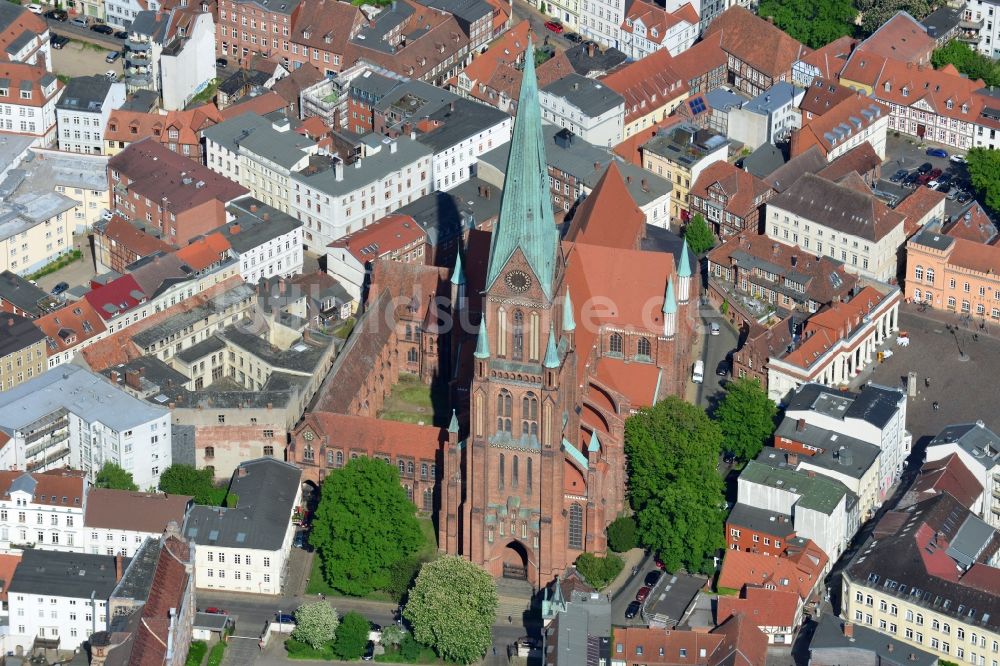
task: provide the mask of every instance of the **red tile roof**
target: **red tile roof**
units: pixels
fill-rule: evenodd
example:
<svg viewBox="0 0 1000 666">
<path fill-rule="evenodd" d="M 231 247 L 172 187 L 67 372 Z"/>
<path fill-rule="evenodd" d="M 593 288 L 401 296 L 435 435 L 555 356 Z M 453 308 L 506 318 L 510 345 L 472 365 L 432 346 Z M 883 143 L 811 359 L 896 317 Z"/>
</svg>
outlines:
<svg viewBox="0 0 1000 666">
<path fill-rule="evenodd" d="M 296 429 L 293 437 L 306 430 L 311 430 L 319 439 L 325 435 L 345 447 L 362 449 L 375 453 L 397 453 L 404 447 L 408 455 L 418 458 L 434 458 L 443 441 L 447 441 L 447 433 L 443 428 L 324 411 L 314 411 L 309 413 Z"/>
<path fill-rule="evenodd" d="M 889 108 L 877 100 L 858 94 L 854 94 L 844 99 L 825 113 L 803 124 L 802 128 L 793 133 L 791 153 L 793 157 L 800 154 L 813 145 L 819 145 L 826 154 L 852 137 L 890 114 Z"/>
<path fill-rule="evenodd" d="M 142 616 L 135 634 L 129 664 L 145 665 L 167 663 L 167 645 L 174 639 L 171 629 L 174 621 L 170 612 L 181 613 L 185 603 L 191 603 L 194 598 L 186 596 L 190 575 L 187 570 L 191 560 L 187 544 L 174 537 L 168 537 L 161 548 L 152 579 L 149 593 L 141 612 Z"/>
<path fill-rule="evenodd" d="M 641 146 L 654 137 L 659 131 L 667 129 L 685 121 L 685 118 L 679 115 L 672 114 L 650 127 L 637 132 L 614 147 L 613 152 L 627 161 L 642 167 Z"/>
<path fill-rule="evenodd" d="M 411 216 L 393 213 L 384 217 L 370 225 L 330 243 L 328 247 L 345 249 L 362 265 L 377 258 L 396 251 L 426 238 L 426 232 Z"/>
<path fill-rule="evenodd" d="M 42 16 L 32 13 L 25 7 L 21 7 L 16 17 L 5 26 L 0 33 L 0 52 L 6 57 L 12 56 L 7 50 L 13 43 L 27 33 L 31 35 L 40 37 L 49 30 L 46 20 Z M 24 47 L 23 43 L 17 50 Z M 12 13 L 14 9 L 6 10 Z"/>
<path fill-rule="evenodd" d="M 672 67 L 673 58 L 667 49 L 660 49 L 639 60 L 621 67 L 602 77 L 601 81 L 610 88 L 625 98 L 625 124 L 652 113 L 657 109 L 662 108 L 688 91 L 687 81 Z"/>
<path fill-rule="evenodd" d="M 975 122 L 987 98 L 975 92 L 985 87 L 983 80 L 971 80 L 960 75 L 952 67 L 936 70 L 929 66 L 915 65 L 911 62 L 886 58 L 879 69 L 873 88 L 873 96 L 885 103 L 890 103 L 905 107 L 913 106 L 919 101 L 926 103 L 936 114 L 965 122 Z M 845 73 L 842 78 L 851 78 Z"/>
<path fill-rule="evenodd" d="M 212 102 L 193 108 L 194 109 L 161 113 L 147 113 L 117 109 L 111 112 L 104 133 L 104 140 L 131 143 L 150 137 L 164 144 L 199 145 L 201 131 L 222 121 L 222 115 Z M 172 128 L 178 131 L 178 139 L 171 138 L 169 132 Z"/>
<path fill-rule="evenodd" d="M 35 324 L 47 335 L 47 355 L 51 357 L 74 348 L 93 337 L 101 335 L 107 330 L 102 316 L 85 298 L 36 319 Z"/>
<path fill-rule="evenodd" d="M 190 496 L 97 488 L 88 491 L 84 524 L 87 528 L 100 528 L 142 532 L 158 534 L 163 532 L 169 522 L 173 521 L 182 526 Z M 121 509 L 126 506 L 130 507 L 126 512 Z"/>
<path fill-rule="evenodd" d="M 231 245 L 223 234 L 216 232 L 194 241 L 174 253 L 176 257 L 197 272 L 202 271 L 226 258 L 230 254 Z"/>
<path fill-rule="evenodd" d="M 295 20 L 291 41 L 296 44 L 305 45 L 317 50 L 339 54 L 344 54 L 348 47 L 348 41 L 366 21 L 365 17 L 360 8 L 351 3 L 337 0 L 317 0 L 300 4 L 299 15 Z"/>
<path fill-rule="evenodd" d="M 818 69 L 821 77 L 832 80 L 836 78 L 859 41 L 848 36 L 844 36 L 802 57 L 801 61 Z"/>
<path fill-rule="evenodd" d="M 718 32 L 710 35 L 703 35 L 701 40 L 675 57 L 672 64 L 675 71 L 686 81 L 690 84 L 712 70 L 726 67 L 728 57 L 721 47 L 722 39 L 722 33 Z"/>
<path fill-rule="evenodd" d="M 994 598 L 1000 596 L 1000 569 L 988 565 L 981 562 L 977 562 L 962 576 L 959 582 L 964 586 L 987 592 Z"/>
<path fill-rule="evenodd" d="M 627 6 L 624 20 L 620 27 L 623 32 L 632 34 L 634 23 L 641 21 L 645 29 L 644 39 L 660 45 L 673 28 L 678 27 L 685 29 L 699 24 L 699 18 L 697 12 L 689 2 L 685 4 L 673 12 L 668 12 L 663 6 L 649 0 L 636 0 Z"/>
<path fill-rule="evenodd" d="M 620 659 L 625 663 L 633 663 L 638 661 L 644 664 L 661 666 L 672 666 L 676 664 L 690 664 L 698 666 L 709 666 L 714 663 L 715 653 L 724 640 L 723 636 L 703 632 L 640 627 L 615 628 L 615 643 L 623 644 L 624 653 L 613 652 L 616 661 Z M 685 656 L 681 658 L 682 650 Z"/>
<path fill-rule="evenodd" d="M 991 243 L 997 235 L 997 228 L 978 202 L 974 202 L 972 206 L 960 217 L 956 219 L 943 230 L 946 235 L 980 243 Z"/>
<path fill-rule="evenodd" d="M 724 637 L 724 643 L 717 649 L 718 659 L 710 666 L 766 666 L 767 658 L 768 638 L 754 623 L 748 620 L 746 615 L 737 612 L 710 632 Z"/>
<path fill-rule="evenodd" d="M 906 215 L 904 225 L 906 238 L 910 237 L 920 229 L 919 225 L 930 212 L 944 202 L 946 195 L 933 189 L 925 187 L 918 187 L 908 196 L 901 201 L 895 208 L 896 212 Z M 941 210 L 943 215 L 943 206 Z"/>
<path fill-rule="evenodd" d="M 942 459 L 928 462 L 922 466 L 919 473 L 910 490 L 916 493 L 920 499 L 943 492 L 948 492 L 967 508 L 971 509 L 984 490 L 982 485 L 964 464 L 958 454 L 953 453 Z"/>
<path fill-rule="evenodd" d="M 870 54 L 913 63 L 929 63 L 931 52 L 936 48 L 936 40 L 928 35 L 925 27 L 904 11 L 899 11 L 881 26 L 870 36 L 857 46 L 855 54 Z"/>
<path fill-rule="evenodd" d="M 568 242 L 580 242 L 608 247 L 635 248 L 635 240 L 643 236 L 645 225 L 645 215 L 635 202 L 628 190 L 626 184 L 616 163 L 612 161 L 593 190 L 578 208 L 565 237 Z M 616 219 L 616 224 L 612 225 L 605 223 L 609 219 Z"/>
<path fill-rule="evenodd" d="M 174 247 L 164 241 L 142 231 L 122 217 L 115 215 L 100 234 L 108 239 L 115 245 L 120 245 L 140 258 L 160 252 L 171 252 Z"/>
<path fill-rule="evenodd" d="M 948 264 L 983 273 L 996 272 L 1000 262 L 1000 246 L 994 245 L 988 245 L 962 238 L 955 238 L 948 260 Z"/>
<path fill-rule="evenodd" d="M 126 311 L 147 300 L 147 296 L 142 290 L 138 283 L 132 275 L 125 275 L 88 292 L 84 297 L 101 317 L 106 321 L 111 319 L 117 315 Z"/>
<path fill-rule="evenodd" d="M 488 86 L 502 68 L 511 79 L 517 79 L 516 88 L 520 87 L 520 74 L 514 67 L 515 63 L 520 62 L 527 47 L 530 25 L 527 20 L 523 20 L 492 42 L 486 52 L 473 57 L 472 62 L 465 68 L 464 73 L 473 83 L 470 91 L 473 96 L 489 104 L 494 104 L 496 100 L 491 100 L 486 91 L 481 90 L 481 86 Z M 510 97 L 516 100 L 516 94 Z"/>
<path fill-rule="evenodd" d="M 871 174 L 879 168 L 882 162 L 869 141 L 865 142 L 851 149 L 835 159 L 815 174 L 821 177 L 836 182 L 844 182 L 850 176 L 849 180 L 856 182 L 856 178 Z"/>
<path fill-rule="evenodd" d="M 872 286 L 866 286 L 847 303 L 836 302 L 815 314 L 806 321 L 801 344 L 791 352 L 783 357 L 783 361 L 801 368 L 808 368 L 821 356 L 840 340 L 845 338 L 862 323 L 864 316 L 886 297 Z"/>
<path fill-rule="evenodd" d="M 790 71 L 793 63 L 808 54 L 809 50 L 802 44 L 782 31 L 771 23 L 757 16 L 744 7 L 733 6 L 722 13 L 711 22 L 705 32 L 705 35 L 722 34 L 721 49 L 751 66 L 755 69 L 776 80 L 783 74 Z"/>
<path fill-rule="evenodd" d="M 165 210 L 177 214 L 190 210 L 211 201 L 228 202 L 249 192 L 246 188 L 218 174 L 199 163 L 173 152 L 155 140 L 148 139 L 131 144 L 108 161 L 108 173 L 119 173 L 123 182 L 128 181 L 126 188 L 129 195 L 136 193 L 152 201 L 163 202 Z"/>
<path fill-rule="evenodd" d="M 817 117 L 821 116 L 841 102 L 850 97 L 856 95 L 855 91 L 830 79 L 824 78 L 817 78 L 806 90 L 799 108 L 804 113 L 810 113 Z"/>
<path fill-rule="evenodd" d="M 50 95 L 46 97 L 42 91 L 42 81 L 52 79 L 53 75 L 42 66 L 37 66 L 16 62 L 0 62 L 0 78 L 7 80 L 6 95 L 0 95 L 0 102 L 15 106 L 36 107 L 42 107 L 60 93 L 65 85 L 60 81 L 55 79 L 55 84 Z M 26 100 L 19 95 L 23 91 L 31 91 L 31 98 Z"/>
<path fill-rule="evenodd" d="M 745 596 L 740 598 L 725 596 L 718 597 L 717 622 L 721 623 L 737 613 L 745 614 L 747 620 L 761 627 L 795 627 L 801 600 L 795 592 L 760 588 L 749 588 L 744 591 Z"/>
<path fill-rule="evenodd" d="M 709 198 L 708 189 L 717 183 L 728 198 L 724 210 L 733 212 L 742 217 L 754 207 L 754 201 L 768 192 L 772 189 L 767 183 L 748 172 L 738 168 L 726 161 L 720 160 L 710 165 L 703 170 L 696 181 L 691 185 L 690 194 L 705 199 Z"/>
<path fill-rule="evenodd" d="M 88 483 L 84 472 L 75 470 L 61 469 L 31 474 L 23 471 L 11 470 L 0 471 L 0 498 L 11 500 L 9 490 L 12 483 L 17 479 L 27 474 L 36 482 L 34 494 L 30 502 L 43 505 L 82 508 L 85 494 Z"/>
<path fill-rule="evenodd" d="M 7 602 L 8 598 L 8 588 L 17 567 L 20 563 L 21 559 L 21 554 L 0 554 L 0 601 Z"/>
<path fill-rule="evenodd" d="M 290 105 L 281 95 L 274 91 L 270 91 L 266 93 L 255 97 L 248 97 L 241 100 L 235 104 L 227 107 L 221 111 L 223 120 L 229 120 L 245 113 L 251 112 L 259 115 L 263 115 L 288 108 Z"/>
<path fill-rule="evenodd" d="M 746 586 L 754 587 L 773 586 L 780 590 L 792 591 L 804 600 L 808 599 L 822 578 L 823 571 L 829 560 L 826 554 L 810 540 L 804 550 L 797 553 L 794 559 L 783 556 L 777 557 L 769 554 L 748 552 L 740 550 L 728 550 L 724 559 L 717 583 L 719 587 L 741 590 Z"/>
</svg>

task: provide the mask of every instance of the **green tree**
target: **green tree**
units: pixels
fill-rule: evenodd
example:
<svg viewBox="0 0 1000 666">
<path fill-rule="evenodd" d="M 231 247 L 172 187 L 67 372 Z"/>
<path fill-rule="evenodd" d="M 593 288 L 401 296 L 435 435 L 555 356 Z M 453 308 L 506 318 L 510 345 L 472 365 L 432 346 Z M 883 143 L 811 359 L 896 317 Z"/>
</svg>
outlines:
<svg viewBox="0 0 1000 666">
<path fill-rule="evenodd" d="M 609 554 L 605 557 L 597 556 L 591 553 L 582 553 L 576 560 L 575 565 L 577 569 L 590 585 L 599 590 L 610 584 L 621 571 L 624 565 L 622 558 L 613 554 Z"/>
<path fill-rule="evenodd" d="M 327 603 L 322 601 L 302 605 L 294 612 L 296 624 L 291 637 L 296 640 L 309 645 L 315 649 L 319 649 L 335 638 L 339 623 L 337 612 Z"/>
<path fill-rule="evenodd" d="M 411 591 L 403 615 L 413 625 L 413 635 L 416 640 L 434 648 L 438 655 L 444 659 L 466 664 L 480 660 L 492 643 L 491 628 L 496 616 L 498 601 L 495 581 L 488 573 L 471 562 L 460 557 L 444 556 L 423 566 Z"/>
<path fill-rule="evenodd" d="M 382 629 L 380 642 L 384 645 L 393 646 L 399 646 L 403 641 L 405 633 L 400 627 L 395 624 L 391 624 L 386 626 Z"/>
<path fill-rule="evenodd" d="M 342 660 L 357 660 L 362 656 L 368 641 L 370 626 L 368 620 L 358 613 L 353 611 L 346 614 L 342 619 L 336 631 L 336 636 L 333 646 L 334 653 Z"/>
<path fill-rule="evenodd" d="M 160 477 L 159 488 L 163 493 L 192 496 L 197 504 L 208 505 L 219 505 L 225 494 L 225 489 L 215 487 L 213 474 L 211 469 L 197 469 L 190 465 L 175 463 L 164 470 Z"/>
<path fill-rule="evenodd" d="M 967 164 L 972 184 L 983 196 L 985 205 L 994 211 L 1000 211 L 1000 151 L 983 148 L 973 148 L 966 154 Z"/>
<path fill-rule="evenodd" d="M 767 395 L 757 379 L 741 378 L 727 384 L 725 388 L 725 395 L 718 405 L 713 415 L 722 432 L 725 448 L 744 461 L 754 458 L 773 435 L 776 425 L 777 406 Z"/>
<path fill-rule="evenodd" d="M 424 561 L 420 558 L 415 556 L 408 556 L 399 561 L 389 572 L 389 577 L 388 584 L 382 589 L 399 602 L 405 597 L 406 593 L 412 585 Z"/>
<path fill-rule="evenodd" d="M 132 474 L 113 462 L 106 462 L 99 470 L 95 479 L 95 486 L 102 488 L 135 491 L 139 489 L 135 483 Z"/>
<path fill-rule="evenodd" d="M 931 60 L 934 67 L 941 68 L 949 64 L 953 65 L 960 73 L 971 79 L 982 79 L 986 85 L 1000 85 L 1000 66 L 991 58 L 974 50 L 967 44 L 956 40 L 952 40 L 944 46 L 934 51 Z"/>
<path fill-rule="evenodd" d="M 928 15 L 932 9 L 928 0 L 858 0 L 857 5 L 862 14 L 862 30 L 865 35 L 870 35 L 899 11 L 905 11 L 919 21 Z"/>
<path fill-rule="evenodd" d="M 759 17 L 773 17 L 775 25 L 794 38 L 814 49 L 819 48 L 840 37 L 854 33 L 858 10 L 850 0 L 826 0 L 820 3 L 813 0 L 761 0 L 758 11 Z"/>
<path fill-rule="evenodd" d="M 714 552 L 723 545 L 723 483 L 715 470 L 723 441 L 722 431 L 702 410 L 672 395 L 652 407 L 642 410 L 628 419 L 625 428 L 625 444 L 628 463 L 630 503 L 636 513 L 639 542 L 657 553 L 667 569 L 673 571 L 683 566 L 690 571 L 710 571 Z"/>
<path fill-rule="evenodd" d="M 696 213 L 689 221 L 684 229 L 683 236 L 688 242 L 690 248 L 696 255 L 700 255 L 714 247 L 715 243 L 715 238 L 712 231 L 705 219 L 700 213 Z"/>
<path fill-rule="evenodd" d="M 636 523 L 634 517 L 630 516 L 620 516 L 608 526 L 607 530 L 608 544 L 612 551 L 620 553 L 630 550 L 636 547 Z"/>
<path fill-rule="evenodd" d="M 403 560 L 417 551 L 424 540 L 415 516 L 416 509 L 400 484 L 397 468 L 383 461 L 361 456 L 350 461 L 345 467 L 334 472 L 323 483 L 320 501 L 314 518 L 310 542 L 320 556 L 324 578 L 331 587 L 346 594 L 362 596 L 376 589 L 384 589 L 390 584 L 390 572 Z"/>
</svg>

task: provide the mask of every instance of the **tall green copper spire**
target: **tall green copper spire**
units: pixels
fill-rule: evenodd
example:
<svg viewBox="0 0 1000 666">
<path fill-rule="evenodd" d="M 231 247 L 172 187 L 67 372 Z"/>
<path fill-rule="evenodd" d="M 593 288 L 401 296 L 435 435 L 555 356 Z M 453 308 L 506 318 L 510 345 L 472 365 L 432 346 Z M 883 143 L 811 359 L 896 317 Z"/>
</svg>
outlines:
<svg viewBox="0 0 1000 666">
<path fill-rule="evenodd" d="M 481 321 L 478 333 L 477 344 L 474 354 L 474 357 L 480 359 L 486 359 L 490 357 L 490 352 L 489 348 L 488 335 L 484 316 Z"/>
<path fill-rule="evenodd" d="M 457 418 L 457 413 L 454 408 L 448 430 L 451 433 L 458 433 L 460 428 L 458 419 Z"/>
<path fill-rule="evenodd" d="M 688 278 L 692 277 L 692 272 L 690 263 L 688 243 L 685 237 L 683 243 L 678 271 L 678 277 L 683 278 Z"/>
<path fill-rule="evenodd" d="M 666 289 L 664 303 L 662 307 L 662 312 L 665 314 L 676 314 L 677 310 L 677 304 L 675 294 L 673 276 L 668 279 L 668 283 Z"/>
<path fill-rule="evenodd" d="M 520 248 L 547 298 L 552 298 L 552 285 L 558 248 L 558 231 L 554 221 L 549 191 L 546 159 L 532 44 L 529 40 L 512 136 L 499 218 L 492 235 L 491 248 L 486 287 L 491 287 L 515 251 Z"/>
<path fill-rule="evenodd" d="M 563 308 L 563 331 L 575 331 L 575 319 L 573 311 L 573 305 L 571 300 L 569 288 L 567 286 Z"/>
</svg>

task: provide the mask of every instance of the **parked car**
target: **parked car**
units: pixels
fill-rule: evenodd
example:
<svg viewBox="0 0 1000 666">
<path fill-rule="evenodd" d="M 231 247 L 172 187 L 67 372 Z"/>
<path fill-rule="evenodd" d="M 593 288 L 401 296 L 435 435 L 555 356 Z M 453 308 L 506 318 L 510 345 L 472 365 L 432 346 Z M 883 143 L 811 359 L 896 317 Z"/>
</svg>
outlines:
<svg viewBox="0 0 1000 666">
<path fill-rule="evenodd" d="M 948 192 L 946 196 L 947 200 L 954 200 L 961 195 L 961 191 L 956 187 L 952 187 Z"/>
<path fill-rule="evenodd" d="M 307 540 L 306 537 L 306 533 L 303 531 L 297 531 L 294 536 L 293 541 L 293 546 L 299 548 L 305 548 Z"/>
<path fill-rule="evenodd" d="M 940 192 L 948 192 L 952 189 L 952 185 L 949 181 L 941 180 L 935 189 Z"/>
<path fill-rule="evenodd" d="M 662 571 L 656 570 L 648 572 L 644 580 L 644 586 L 652 587 L 656 585 L 662 576 Z"/>
<path fill-rule="evenodd" d="M 949 156 L 948 152 L 943 149 L 939 148 L 928 148 L 926 151 L 926 155 L 938 158 L 948 158 Z"/>
<path fill-rule="evenodd" d="M 209 614 L 214 614 L 227 615 L 228 613 L 223 609 L 216 607 L 209 607 L 205 608 L 203 612 Z"/>
<path fill-rule="evenodd" d="M 296 623 L 293 615 L 286 613 L 276 613 L 275 617 L 275 621 L 281 624 L 294 624 Z"/>
<path fill-rule="evenodd" d="M 563 36 L 570 42 L 578 44 L 583 41 L 583 37 L 576 33 L 567 33 Z"/>
<path fill-rule="evenodd" d="M 362 658 L 363 661 L 373 661 L 374 653 L 374 643 L 371 641 L 369 641 L 366 646 Z"/>
<path fill-rule="evenodd" d="M 76 17 L 69 20 L 70 24 L 76 26 L 85 28 L 88 26 L 88 22 L 86 18 L 82 17 Z"/>
<path fill-rule="evenodd" d="M 915 187 L 921 175 L 920 173 L 916 172 L 912 172 L 904 179 L 902 183 L 904 186 L 912 188 Z"/>
<path fill-rule="evenodd" d="M 63 293 L 69 289 L 69 284 L 66 282 L 60 282 L 55 285 L 51 291 L 52 295 L 59 295 Z"/>
<path fill-rule="evenodd" d="M 943 170 L 939 168 L 933 168 L 928 174 L 932 180 L 938 180 L 941 176 L 943 174 Z"/>
<path fill-rule="evenodd" d="M 933 165 L 929 162 L 925 162 L 918 167 L 917 171 L 919 174 L 923 174 L 929 172 L 933 169 Z"/>
<path fill-rule="evenodd" d="M 120 30 L 122 31 L 116 31 L 113 35 L 115 39 L 122 40 L 126 40 L 128 37 L 128 31 Z"/>
<path fill-rule="evenodd" d="M 651 592 L 651 588 L 647 586 L 643 586 L 637 591 L 636 596 L 636 601 L 641 602 L 645 601 Z"/>
<path fill-rule="evenodd" d="M 561 23 L 554 21 L 547 21 L 544 25 L 546 29 L 557 34 L 563 33 L 564 29 Z"/>
<path fill-rule="evenodd" d="M 52 35 L 50 39 L 50 44 L 53 49 L 61 49 L 70 41 L 69 38 L 59 35 Z"/>
<path fill-rule="evenodd" d="M 44 13 L 45 18 L 60 22 L 64 22 L 67 21 L 68 15 L 66 11 L 59 9 L 53 9 Z"/>
<path fill-rule="evenodd" d="M 926 183 L 927 187 L 931 189 L 936 189 L 939 185 L 940 184 L 938 180 L 931 180 Z"/>
<path fill-rule="evenodd" d="M 723 462 L 727 464 L 733 464 L 735 461 L 735 455 L 729 451 L 725 451 L 723 455 Z"/>
<path fill-rule="evenodd" d="M 659 557 L 655 557 L 654 560 L 654 564 L 658 569 L 662 570 L 666 569 L 664 564 Z"/>
<path fill-rule="evenodd" d="M 950 161 L 957 164 L 962 164 L 966 162 L 964 155 L 955 154 L 950 156 Z"/>
<path fill-rule="evenodd" d="M 121 57 L 121 53 L 117 51 L 110 51 L 106 56 L 105 61 L 108 63 L 113 63 Z"/>
<path fill-rule="evenodd" d="M 218 58 L 216 61 L 216 66 L 223 69 L 227 68 L 229 63 L 227 59 L 225 58 Z"/>
<path fill-rule="evenodd" d="M 40 15 L 43 14 L 44 9 L 40 4 L 32 3 L 26 6 L 29 12 Z"/>
<path fill-rule="evenodd" d="M 729 372 L 729 364 L 727 360 L 723 359 L 718 363 L 716 370 L 716 375 L 720 377 L 724 377 L 728 376 Z"/>
<path fill-rule="evenodd" d="M 712 322 L 710 325 L 710 332 L 712 336 L 716 336 L 720 334 L 720 325 L 716 322 Z"/>
<path fill-rule="evenodd" d="M 641 608 L 640 602 L 636 601 L 630 602 L 625 611 L 625 618 L 630 619 L 634 618 L 639 612 Z"/>
<path fill-rule="evenodd" d="M 118 74 L 113 70 L 108 70 L 105 74 L 106 77 L 113 82 L 118 80 Z"/>
<path fill-rule="evenodd" d="M 905 169 L 900 169 L 889 178 L 890 182 L 897 183 L 902 181 L 909 175 L 909 171 Z"/>
<path fill-rule="evenodd" d="M 961 191 L 958 195 L 956 199 L 958 203 L 962 204 L 966 203 L 972 199 L 972 195 L 969 192 Z"/>
<path fill-rule="evenodd" d="M 112 27 L 105 24 L 96 24 L 90 27 L 90 29 L 93 32 L 105 35 L 113 35 L 115 31 Z"/>
</svg>

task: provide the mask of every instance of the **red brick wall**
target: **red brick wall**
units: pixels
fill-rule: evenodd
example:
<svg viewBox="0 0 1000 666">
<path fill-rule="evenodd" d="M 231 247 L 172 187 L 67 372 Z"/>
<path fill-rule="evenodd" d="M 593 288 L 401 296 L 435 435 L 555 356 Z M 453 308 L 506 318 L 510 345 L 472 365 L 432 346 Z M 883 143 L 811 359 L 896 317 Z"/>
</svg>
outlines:
<svg viewBox="0 0 1000 666">
<path fill-rule="evenodd" d="M 732 525 L 727 522 L 726 527 L 726 541 L 728 549 L 762 553 L 778 556 L 783 552 L 787 544 L 783 538 L 776 538 L 772 535 L 756 531 L 740 525 Z M 739 532 L 739 537 L 733 534 L 734 529 Z"/>
</svg>

